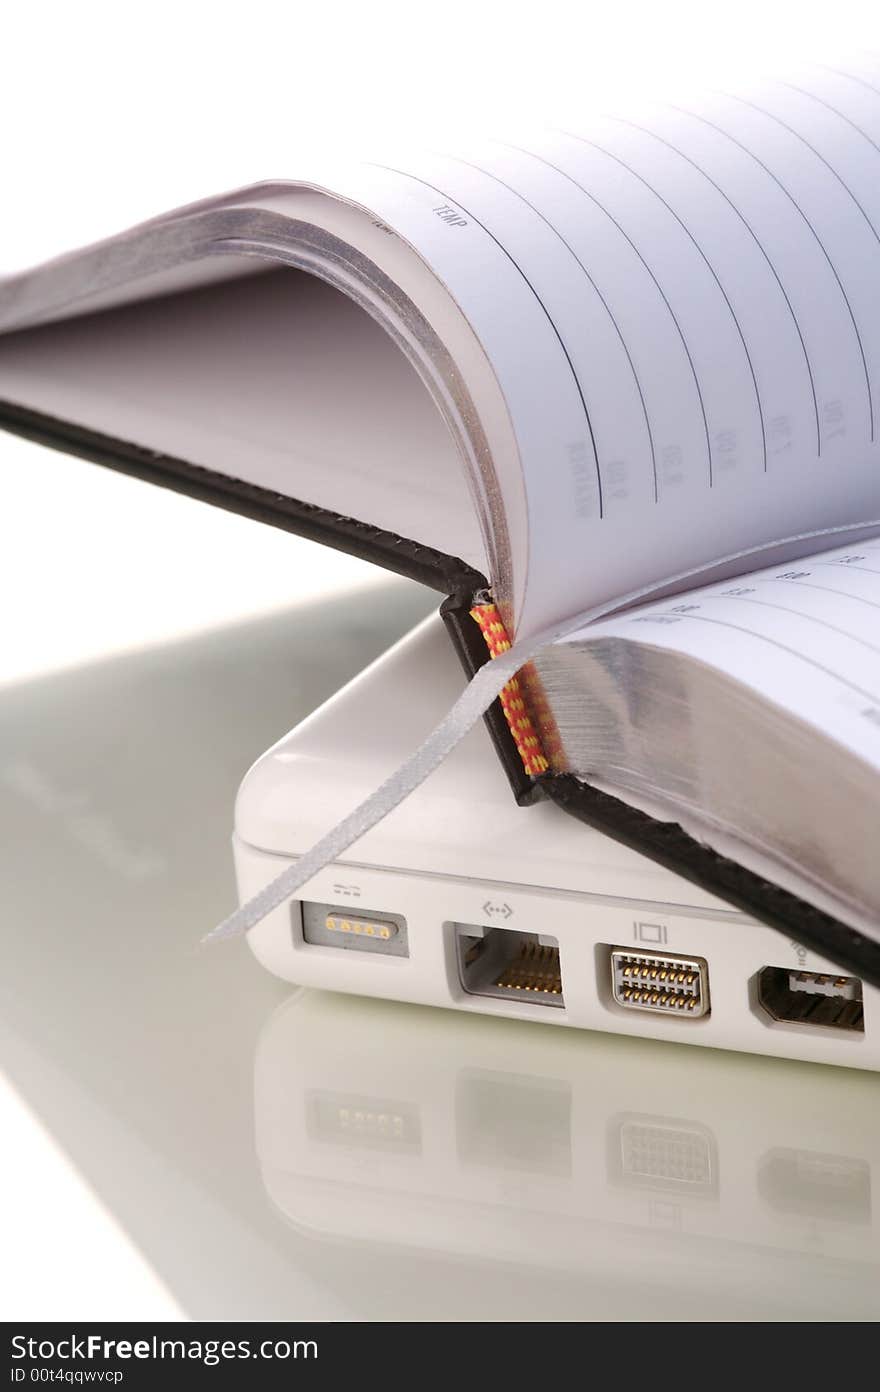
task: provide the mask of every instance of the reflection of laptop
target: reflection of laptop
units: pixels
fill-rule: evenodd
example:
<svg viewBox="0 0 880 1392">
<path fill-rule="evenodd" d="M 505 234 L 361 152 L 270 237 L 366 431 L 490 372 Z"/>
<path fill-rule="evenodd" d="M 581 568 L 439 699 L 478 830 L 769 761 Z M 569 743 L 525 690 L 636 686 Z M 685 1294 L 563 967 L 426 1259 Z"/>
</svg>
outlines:
<svg viewBox="0 0 880 1392">
<path fill-rule="evenodd" d="M 511 1022 L 306 991 L 281 1005 L 263 1028 L 254 1064 L 256 1151 L 265 1188 L 275 1207 L 312 1245 L 326 1280 L 353 1293 L 358 1318 L 409 1318 L 414 1296 L 401 1288 L 402 1262 L 421 1258 L 419 1292 L 433 1292 L 434 1318 L 538 1319 L 637 1318 L 875 1318 L 880 1270 L 880 1122 L 871 1074 L 804 1068 L 777 1060 L 667 1048 L 577 1031 L 536 1030 Z"/>
<path fill-rule="evenodd" d="M 338 861 L 309 882 L 300 900 L 280 906 L 250 933 L 251 946 L 263 964 L 287 980 L 330 989 L 557 1024 L 867 1068 L 880 1068 L 880 993 L 768 928 L 754 923 L 684 880 L 576 822 L 550 803 L 516 807 L 486 733 L 477 728 L 423 786 Z M 432 617 L 262 757 L 246 776 L 237 800 L 235 846 L 240 895 L 248 898 L 301 854 L 387 776 L 442 717 L 463 682 L 440 620 Z"/>
</svg>

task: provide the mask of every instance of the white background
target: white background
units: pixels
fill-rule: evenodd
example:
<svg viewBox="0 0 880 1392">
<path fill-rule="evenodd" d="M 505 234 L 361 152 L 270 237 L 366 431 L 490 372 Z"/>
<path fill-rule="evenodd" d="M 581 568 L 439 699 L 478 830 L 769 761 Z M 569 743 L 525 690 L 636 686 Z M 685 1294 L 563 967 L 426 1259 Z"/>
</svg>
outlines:
<svg viewBox="0 0 880 1392">
<path fill-rule="evenodd" d="M 253 180 L 296 176 L 299 151 L 323 143 L 362 151 L 384 136 L 424 138 L 475 122 L 490 129 L 529 112 L 549 121 L 569 108 L 616 103 L 629 90 L 713 82 L 731 69 L 772 67 L 812 53 L 823 57 L 880 44 L 876 3 L 675 3 L 435 3 L 221 4 L 43 4 L 6 6 L 0 33 L 0 129 L 2 133 L 0 273 L 29 264 L 173 205 Z M 230 518 L 0 436 L 0 584 L 3 596 L 0 684 L 291 604 L 319 592 L 376 581 L 369 568 Z M 12 1089 L 0 1079 L 0 1119 L 6 1163 L 0 1209 L 4 1249 L 0 1301 L 5 1317 L 174 1316 L 178 1306 Z M 126 585 L 107 585 L 125 561 Z M 156 567 L 156 535 L 162 538 L 161 567 Z"/>
<path fill-rule="evenodd" d="M 298 151 L 320 141 L 369 150 L 381 132 L 417 138 L 475 122 L 490 130 L 529 110 L 548 121 L 572 108 L 615 105 L 629 93 L 712 83 L 732 72 L 792 65 L 804 54 L 830 61 L 856 47 L 877 47 L 878 17 L 872 0 L 738 0 L 730 5 L 694 0 L 616 0 L 612 3 L 505 0 L 445 0 L 441 3 L 298 3 L 169 3 L 163 0 L 135 9 L 102 3 L 54 4 L 7 6 L 2 26 L 0 100 L 3 170 L 3 226 L 0 235 L 0 270 L 29 263 L 174 204 L 254 180 L 296 176 Z"/>
<path fill-rule="evenodd" d="M 615 4 L 461 0 L 432 4 L 370 3 L 155 3 L 137 10 L 100 3 L 46 4 L 8 6 L 0 34 L 0 130 L 3 134 L 0 197 L 0 274 L 26 266 L 170 208 L 244 183 L 296 176 L 300 154 L 318 145 L 369 154 L 387 140 L 432 144 L 471 124 L 489 131 L 520 120 L 563 121 L 567 110 L 615 106 L 634 96 L 723 82 L 726 74 L 778 69 L 814 56 L 827 63 L 859 47 L 880 48 L 880 12 L 873 0 L 741 0 L 728 6 L 697 0 L 624 0 Z M 298 565 L 288 538 L 135 486 L 66 460 L 43 457 L 39 471 L 29 469 L 27 447 L 8 439 L 1 441 L 0 582 L 23 596 L 5 615 L 0 682 L 314 596 L 325 586 L 365 582 L 368 569 L 303 545 Z M 105 584 L 123 556 L 132 558 L 134 575 L 123 594 Z M 198 584 L 184 584 L 197 550 L 200 572 Z M 104 526 L 107 509 L 134 527 Z M 155 566 L 155 535 L 163 535 L 163 566 Z M 20 522 L 40 511 L 38 536 Z"/>
</svg>

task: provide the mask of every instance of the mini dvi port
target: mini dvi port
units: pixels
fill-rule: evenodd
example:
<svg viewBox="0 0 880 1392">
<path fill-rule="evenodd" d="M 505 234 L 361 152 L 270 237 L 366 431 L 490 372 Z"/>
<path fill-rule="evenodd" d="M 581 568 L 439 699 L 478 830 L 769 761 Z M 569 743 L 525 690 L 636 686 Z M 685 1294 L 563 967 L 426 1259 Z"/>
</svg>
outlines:
<svg viewBox="0 0 880 1392">
<path fill-rule="evenodd" d="M 626 1010 L 648 1011 L 694 1019 L 709 1013 L 708 969 L 705 959 L 667 954 L 662 955 L 630 949 L 612 948 L 610 954 L 613 1000 Z"/>
<path fill-rule="evenodd" d="M 716 1142 L 711 1132 L 699 1123 L 664 1117 L 626 1115 L 613 1121 L 609 1133 L 609 1175 L 617 1183 L 633 1188 L 661 1190 L 699 1196 L 716 1194 L 718 1185 L 718 1162 Z"/>
</svg>

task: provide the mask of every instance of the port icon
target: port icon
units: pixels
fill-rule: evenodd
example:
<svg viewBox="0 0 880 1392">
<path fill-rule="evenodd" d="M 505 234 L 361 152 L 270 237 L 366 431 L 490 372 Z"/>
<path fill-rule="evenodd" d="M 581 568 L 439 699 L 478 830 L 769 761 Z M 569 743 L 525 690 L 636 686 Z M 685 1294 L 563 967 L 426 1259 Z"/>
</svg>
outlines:
<svg viewBox="0 0 880 1392">
<path fill-rule="evenodd" d="M 612 995 L 614 1002 L 623 1009 L 645 1011 L 693 1019 L 706 1016 L 710 1010 L 708 968 L 705 959 L 674 954 L 659 954 L 644 950 L 613 947 L 609 949 L 609 957 Z"/>
</svg>

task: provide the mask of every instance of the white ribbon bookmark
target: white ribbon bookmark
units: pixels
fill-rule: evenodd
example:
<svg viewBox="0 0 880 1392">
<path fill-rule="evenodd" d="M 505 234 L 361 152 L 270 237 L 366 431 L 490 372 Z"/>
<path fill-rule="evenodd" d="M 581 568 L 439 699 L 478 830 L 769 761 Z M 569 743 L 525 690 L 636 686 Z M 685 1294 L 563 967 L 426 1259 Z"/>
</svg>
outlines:
<svg viewBox="0 0 880 1392">
<path fill-rule="evenodd" d="M 663 585 L 649 585 L 583 613 L 516 644 L 481 668 L 438 726 L 408 760 L 371 795 L 308 852 L 202 939 L 208 943 L 245 934 L 387 815 L 437 767 L 481 717 L 517 671 L 534 658 L 540 650 L 607 614 L 648 598 L 664 598 L 700 581 L 728 579 L 753 568 L 756 561 L 771 565 L 805 554 L 806 545 L 821 539 L 842 539 L 853 542 L 880 534 L 880 519 L 854 526 L 850 525 L 817 530 L 737 552 L 707 566 L 694 567 L 670 577 Z"/>
<path fill-rule="evenodd" d="M 348 849 L 353 843 L 378 823 L 429 776 L 483 715 L 517 671 L 556 636 L 557 630 L 515 645 L 480 669 L 440 723 L 416 751 L 373 793 L 313 846 L 311 850 L 287 868 L 274 880 L 204 937 L 203 942 L 209 943 L 245 934 L 274 909 L 293 896 L 299 888 Z"/>
</svg>

